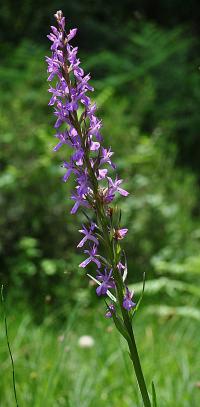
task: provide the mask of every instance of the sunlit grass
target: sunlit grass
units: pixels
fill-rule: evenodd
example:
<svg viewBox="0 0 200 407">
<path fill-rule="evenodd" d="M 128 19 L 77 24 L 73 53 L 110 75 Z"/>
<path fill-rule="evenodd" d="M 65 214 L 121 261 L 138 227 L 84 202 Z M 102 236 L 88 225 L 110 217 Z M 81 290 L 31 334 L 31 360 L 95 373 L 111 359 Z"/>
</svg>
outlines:
<svg viewBox="0 0 200 407">
<path fill-rule="evenodd" d="M 72 407 L 122 407 L 140 407 L 141 403 L 125 344 L 121 341 L 117 332 L 113 329 L 111 321 L 105 320 L 98 310 L 93 310 L 92 317 L 89 310 L 84 314 L 77 308 L 69 318 L 67 323 L 63 323 L 58 330 L 57 315 L 49 315 L 41 326 L 34 325 L 28 312 L 22 315 L 14 310 L 9 310 L 8 315 L 10 341 L 15 362 L 17 391 L 20 407 L 55 407 L 59 406 Z M 159 400 L 159 407 L 199 407 L 200 390 L 196 384 L 200 378 L 199 368 L 200 352 L 198 342 L 198 329 L 196 320 L 171 318 L 171 319 L 152 317 L 140 313 L 135 321 L 135 327 L 137 340 L 146 378 L 150 389 L 150 380 L 154 378 Z M 0 339 L 1 343 L 0 353 L 1 369 L 0 392 L 1 407 L 15 406 L 12 387 L 12 374 L 6 344 L 3 322 L 1 317 Z M 77 342 L 82 335 L 91 335 L 94 340 L 94 346 L 90 348 L 81 348 Z"/>
</svg>

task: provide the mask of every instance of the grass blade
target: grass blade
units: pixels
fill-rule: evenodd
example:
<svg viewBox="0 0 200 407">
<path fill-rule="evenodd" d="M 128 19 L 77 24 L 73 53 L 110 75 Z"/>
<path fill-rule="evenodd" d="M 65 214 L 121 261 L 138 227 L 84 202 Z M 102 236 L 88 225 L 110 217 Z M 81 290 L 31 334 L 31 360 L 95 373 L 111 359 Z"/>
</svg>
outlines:
<svg viewBox="0 0 200 407">
<path fill-rule="evenodd" d="M 17 395 L 15 381 L 15 373 L 14 362 L 13 358 L 9 341 L 8 333 L 8 329 L 7 322 L 6 313 L 5 302 L 3 292 L 4 287 L 2 284 L 1 289 L 1 299 L 3 308 L 4 318 L 5 330 L 7 345 L 11 362 L 12 369 L 12 373 L 13 387 L 14 395 L 15 399 L 16 407 L 20 407 L 19 406 L 17 398 Z"/>
<path fill-rule="evenodd" d="M 152 407 L 158 407 L 157 402 L 157 400 L 155 388 L 153 381 L 152 382 Z"/>
</svg>

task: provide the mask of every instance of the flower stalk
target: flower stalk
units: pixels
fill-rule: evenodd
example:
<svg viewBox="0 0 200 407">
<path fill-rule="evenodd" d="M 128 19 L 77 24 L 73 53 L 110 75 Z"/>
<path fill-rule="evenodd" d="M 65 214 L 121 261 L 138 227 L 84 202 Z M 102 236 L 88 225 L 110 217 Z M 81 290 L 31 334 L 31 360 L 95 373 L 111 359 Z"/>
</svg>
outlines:
<svg viewBox="0 0 200 407">
<path fill-rule="evenodd" d="M 96 292 L 98 296 L 107 296 L 113 300 L 107 304 L 106 318 L 112 318 L 117 329 L 127 342 L 142 398 L 145 407 L 150 407 L 151 404 L 141 366 L 133 332 L 132 321 L 136 305 L 133 300 L 133 294 L 128 288 L 126 283 L 127 269 L 126 257 L 120 243 L 126 236 L 128 229 L 121 227 L 121 211 L 113 203 L 117 193 L 124 197 L 128 196 L 128 192 L 121 187 L 122 180 L 117 177 L 113 179 L 110 175 L 110 170 L 115 170 L 116 168 L 111 159 L 113 152 L 103 146 L 103 139 L 101 132 L 102 122 L 96 116 L 96 105 L 87 94 L 95 90 L 89 85 L 90 75 L 85 75 L 84 71 L 80 66 L 80 61 L 77 57 L 78 48 L 72 46 L 70 42 L 76 34 L 77 29 L 71 29 L 67 35 L 65 27 L 65 18 L 60 10 L 55 15 L 57 27 L 51 26 L 52 31 L 48 37 L 52 42 L 51 48 L 52 56 L 46 58 L 48 64 L 49 82 L 57 78 L 57 82 L 48 89 L 52 96 L 48 105 L 54 106 L 56 137 L 58 141 L 54 151 L 66 144 L 72 151 L 69 162 L 64 161 L 63 166 L 66 171 L 63 177 L 64 182 L 73 174 L 76 185 L 71 196 L 74 203 L 70 214 L 75 214 L 80 207 L 90 213 L 86 214 L 87 224 L 83 225 L 80 232 L 83 236 L 77 247 L 81 248 L 87 246 L 84 252 L 88 257 L 78 266 L 85 268 L 92 262 L 96 267 L 96 277 L 90 276 L 98 285 Z"/>
</svg>

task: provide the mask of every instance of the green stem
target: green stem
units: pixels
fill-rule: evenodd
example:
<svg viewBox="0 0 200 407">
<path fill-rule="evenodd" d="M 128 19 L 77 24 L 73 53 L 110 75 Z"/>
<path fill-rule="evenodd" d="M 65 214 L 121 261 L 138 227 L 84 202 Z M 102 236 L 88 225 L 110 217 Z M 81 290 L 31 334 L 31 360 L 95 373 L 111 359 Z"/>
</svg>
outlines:
<svg viewBox="0 0 200 407">
<path fill-rule="evenodd" d="M 143 373 L 137 348 L 133 331 L 132 324 L 128 311 L 124 309 L 123 304 L 123 296 L 124 298 L 123 289 L 123 285 L 122 278 L 118 271 L 119 270 L 114 266 L 113 271 L 114 277 L 116 285 L 117 293 L 118 298 L 123 319 L 124 323 L 128 333 L 128 337 L 127 341 L 130 353 L 131 358 L 134 368 L 137 380 L 143 401 L 144 407 L 151 407 L 151 403 L 149 397 L 146 384 Z M 104 233 L 104 238 L 108 234 L 108 230 L 107 232 L 102 218 L 100 218 L 102 222 L 102 226 Z M 108 236 L 109 243 L 110 241 Z"/>
<path fill-rule="evenodd" d="M 133 331 L 132 326 L 130 328 L 131 330 L 130 341 L 127 341 L 129 347 L 131 359 L 133 364 L 136 376 L 140 390 L 142 396 L 143 402 L 145 407 L 151 407 L 151 404 L 147 389 L 147 388 L 142 370 L 142 369 L 137 348 Z"/>
<path fill-rule="evenodd" d="M 123 292 L 120 283 L 119 284 L 117 280 L 117 292 L 124 324 L 128 332 L 128 337 L 127 341 L 130 353 L 130 355 L 134 368 L 137 380 L 142 397 L 143 401 L 145 407 L 151 407 L 151 403 L 149 397 L 146 384 L 142 370 L 142 369 L 138 352 L 133 331 L 132 323 L 130 317 L 130 316 L 127 311 L 123 307 L 122 302 L 123 304 Z"/>
<path fill-rule="evenodd" d="M 116 266 L 118 262 L 117 257 L 113 249 L 110 238 L 108 228 L 107 221 L 103 205 L 99 200 L 98 195 L 98 184 L 93 171 L 91 167 L 88 155 L 84 143 L 84 139 L 78 119 L 77 114 L 75 114 L 74 121 L 74 125 L 80 136 L 83 148 L 85 152 L 85 162 L 93 187 L 96 201 L 95 204 L 97 217 L 101 225 L 102 230 L 107 249 L 113 269 L 113 273 L 116 286 L 117 295 L 125 328 L 126 328 L 127 332 L 127 341 L 130 353 L 130 355 L 134 368 L 137 380 L 142 397 L 144 405 L 144 407 L 151 407 L 151 404 L 148 393 L 147 388 L 142 370 L 138 353 L 134 336 L 131 319 L 128 311 L 124 309 L 123 304 L 123 300 L 124 294 L 122 277 L 118 270 Z"/>
</svg>

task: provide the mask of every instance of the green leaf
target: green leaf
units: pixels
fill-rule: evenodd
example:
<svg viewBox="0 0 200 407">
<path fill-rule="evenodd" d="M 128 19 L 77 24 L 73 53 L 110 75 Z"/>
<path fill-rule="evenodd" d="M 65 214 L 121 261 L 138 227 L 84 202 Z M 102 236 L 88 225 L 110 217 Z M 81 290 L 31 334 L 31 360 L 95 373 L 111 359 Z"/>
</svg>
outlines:
<svg viewBox="0 0 200 407">
<path fill-rule="evenodd" d="M 188 292 L 188 293 L 196 296 L 199 298 L 200 294 L 199 287 L 198 287 L 193 284 L 188 283 L 178 280 L 171 279 L 166 277 L 163 277 L 159 278 L 150 280 L 145 283 L 145 295 L 156 295 L 160 293 L 164 292 L 169 295 L 172 296 L 178 291 L 179 292 Z M 143 284 L 144 283 L 137 283 L 135 284 L 130 286 L 131 290 L 132 288 L 136 294 L 140 292 L 141 292 Z"/>
<path fill-rule="evenodd" d="M 173 307 L 162 305 L 159 306 L 159 308 L 156 304 L 155 306 L 149 306 L 146 311 L 148 314 L 157 315 L 160 317 L 166 318 L 173 317 L 182 317 L 192 319 L 190 318 L 200 321 L 200 310 L 193 307 L 186 306 L 182 306 L 176 307 L 178 306 Z"/>
<path fill-rule="evenodd" d="M 155 388 L 153 381 L 152 382 L 152 407 L 158 407 L 157 402 L 157 400 Z"/>
<path fill-rule="evenodd" d="M 124 338 L 128 341 L 129 339 L 129 335 L 125 327 L 123 322 L 120 317 L 119 317 L 115 314 L 113 312 L 112 318 L 113 316 L 113 320 L 117 329 Z"/>
</svg>

